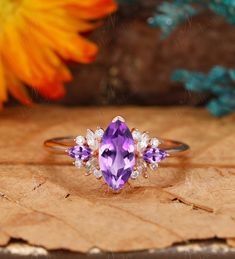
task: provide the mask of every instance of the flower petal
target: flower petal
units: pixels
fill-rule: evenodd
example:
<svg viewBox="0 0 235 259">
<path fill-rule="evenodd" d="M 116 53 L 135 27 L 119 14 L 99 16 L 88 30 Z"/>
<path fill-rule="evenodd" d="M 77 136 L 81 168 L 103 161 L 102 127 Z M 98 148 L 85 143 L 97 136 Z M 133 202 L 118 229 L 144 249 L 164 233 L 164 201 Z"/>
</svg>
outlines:
<svg viewBox="0 0 235 259">
<path fill-rule="evenodd" d="M 46 98 L 50 99 L 54 99 L 54 100 L 62 98 L 65 94 L 65 89 L 63 84 L 59 82 L 54 82 L 54 83 L 42 85 L 40 86 L 36 86 L 39 88 L 38 92 Z"/>
<path fill-rule="evenodd" d="M 14 97 L 22 103 L 26 105 L 32 105 L 33 103 L 31 97 L 29 96 L 25 86 L 18 80 L 12 75 L 7 75 L 7 79 L 8 85 L 7 84 L 10 93 L 11 93 L 13 97 Z"/>
<path fill-rule="evenodd" d="M 54 24 L 46 23 L 43 18 L 44 18 L 42 14 L 38 14 L 37 18 L 33 19 L 28 13 L 24 13 L 25 17 L 31 25 L 31 34 L 34 34 L 34 37 L 40 34 L 41 39 L 45 45 L 53 49 L 66 60 L 71 60 L 83 63 L 88 63 L 94 60 L 96 56 L 98 50 L 97 45 L 87 40 L 81 36 L 77 35 L 77 33 L 72 33 L 64 31 L 59 28 Z M 58 37 L 54 37 L 55 34 Z"/>
<path fill-rule="evenodd" d="M 5 78 L 3 64 L 1 58 L 0 60 L 0 101 L 1 103 L 7 101 L 8 97 L 7 99 L 7 91 Z"/>
<path fill-rule="evenodd" d="M 86 32 L 94 29 L 101 24 L 97 19 L 102 17 L 116 10 L 117 6 L 114 0 L 55 0 L 51 1 L 33 0 L 23 0 L 19 1 L 5 0 L 3 5 L 0 9 L 0 21 L 1 25 L 0 42 L 0 107 L 7 99 L 7 89 L 16 98 L 25 104 L 33 104 L 24 85 L 25 84 L 35 89 L 45 97 L 55 99 L 61 97 L 65 94 L 63 83 L 72 79 L 71 73 L 65 65 L 63 60 L 70 60 L 83 63 L 89 63 L 93 61 L 96 56 L 98 48 L 97 45 L 91 42 L 78 33 Z"/>
<path fill-rule="evenodd" d="M 71 2 L 67 4 L 67 7 L 70 13 L 75 17 L 82 19 L 98 19 L 103 17 L 117 10 L 117 5 L 114 1 L 110 0 L 98 0 L 96 1 L 79 1 L 72 3 Z"/>
</svg>

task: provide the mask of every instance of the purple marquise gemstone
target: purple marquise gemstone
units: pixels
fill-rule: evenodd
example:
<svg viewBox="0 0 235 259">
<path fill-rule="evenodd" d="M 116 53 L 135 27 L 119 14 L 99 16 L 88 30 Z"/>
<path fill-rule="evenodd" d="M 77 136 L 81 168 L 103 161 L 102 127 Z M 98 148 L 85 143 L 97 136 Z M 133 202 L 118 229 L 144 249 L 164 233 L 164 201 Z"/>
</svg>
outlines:
<svg viewBox="0 0 235 259">
<path fill-rule="evenodd" d="M 87 161 L 88 160 L 91 158 L 91 149 L 89 147 L 85 146 L 74 146 L 69 149 L 68 148 L 68 153 L 71 157 L 76 159 L 77 160 Z"/>
<path fill-rule="evenodd" d="M 133 170 L 135 163 L 135 147 L 133 138 L 131 133 L 129 129 L 125 123 L 119 120 L 111 123 L 105 131 L 100 144 L 99 149 L 99 165 L 102 172 L 104 178 L 107 183 L 112 189 L 117 190 L 121 188 L 129 179 Z"/>
<path fill-rule="evenodd" d="M 166 158 L 167 154 L 167 152 L 161 149 L 155 148 L 148 148 L 144 151 L 143 156 L 143 158 L 146 162 L 151 164 L 153 163 L 157 163 L 161 161 Z"/>
</svg>

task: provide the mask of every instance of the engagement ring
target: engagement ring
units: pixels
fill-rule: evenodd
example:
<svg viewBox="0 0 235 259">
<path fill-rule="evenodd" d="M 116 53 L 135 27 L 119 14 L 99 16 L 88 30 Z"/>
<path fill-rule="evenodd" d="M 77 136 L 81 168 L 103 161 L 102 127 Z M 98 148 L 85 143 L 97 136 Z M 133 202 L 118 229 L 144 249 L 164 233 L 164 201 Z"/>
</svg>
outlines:
<svg viewBox="0 0 235 259">
<path fill-rule="evenodd" d="M 156 137 L 151 138 L 148 132 L 140 132 L 139 130 L 135 129 L 130 130 L 121 116 L 116 116 L 105 130 L 98 128 L 94 131 L 88 129 L 86 136 L 68 137 L 53 138 L 44 142 L 44 146 L 51 151 L 58 154 L 66 154 L 74 159 L 74 165 L 78 168 L 86 167 L 87 175 L 93 174 L 97 179 L 103 178 L 109 186 L 115 191 L 120 189 L 130 179 L 136 180 L 140 175 L 147 177 L 150 171 L 158 168 L 158 163 L 170 156 L 176 155 L 189 149 L 189 145 L 177 141 L 161 139 Z"/>
</svg>

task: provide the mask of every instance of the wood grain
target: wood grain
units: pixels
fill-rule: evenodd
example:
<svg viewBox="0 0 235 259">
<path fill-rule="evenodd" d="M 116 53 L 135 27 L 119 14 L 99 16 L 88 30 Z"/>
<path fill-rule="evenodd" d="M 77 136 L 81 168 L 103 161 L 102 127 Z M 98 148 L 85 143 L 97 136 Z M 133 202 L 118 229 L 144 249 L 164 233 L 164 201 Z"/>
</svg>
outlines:
<svg viewBox="0 0 235 259">
<path fill-rule="evenodd" d="M 38 106 L 31 110 L 24 108 L 11 108 L 0 113 L 0 212 L 0 245 L 4 246 L 12 237 L 24 240 L 31 244 L 42 246 L 48 249 L 66 249 L 85 252 L 94 247 L 109 251 L 127 251 L 151 248 L 161 248 L 169 246 L 175 243 L 195 239 L 201 240 L 215 237 L 226 239 L 231 246 L 235 246 L 235 133 L 234 129 L 235 119 L 234 115 L 220 119 L 213 118 L 205 110 L 186 108 L 144 108 L 140 107 L 78 108 L 68 108 L 44 106 Z M 184 141 L 190 144 L 192 150 L 186 157 L 169 159 L 163 163 L 157 172 L 152 172 L 150 178 L 133 181 L 118 194 L 113 194 L 102 181 L 97 181 L 93 176 L 85 177 L 84 172 L 73 167 L 70 158 L 63 156 L 57 156 L 49 155 L 42 147 L 43 141 L 47 138 L 66 135 L 85 134 L 86 128 L 94 128 L 98 125 L 105 127 L 113 117 L 119 114 L 125 117 L 130 128 L 136 126 L 141 130 L 149 130 L 153 136 L 160 136 Z"/>
</svg>

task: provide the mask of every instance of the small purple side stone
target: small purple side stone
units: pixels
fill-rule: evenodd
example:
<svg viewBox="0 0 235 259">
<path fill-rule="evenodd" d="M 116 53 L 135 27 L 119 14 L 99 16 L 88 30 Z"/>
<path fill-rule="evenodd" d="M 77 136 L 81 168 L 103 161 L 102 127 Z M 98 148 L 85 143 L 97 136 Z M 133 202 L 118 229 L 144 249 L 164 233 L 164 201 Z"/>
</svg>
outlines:
<svg viewBox="0 0 235 259">
<path fill-rule="evenodd" d="M 134 167 L 135 163 L 135 147 L 133 138 L 131 133 L 129 129 L 125 123 L 119 120 L 111 123 L 105 131 L 100 144 L 99 151 L 99 165 L 102 172 L 104 178 L 107 183 L 112 189 L 117 190 L 121 188 L 127 182 L 130 177 Z"/>
<path fill-rule="evenodd" d="M 68 155 L 77 160 L 88 161 L 91 157 L 91 149 L 89 147 L 85 146 L 73 146 L 72 148 L 68 149 Z"/>
<path fill-rule="evenodd" d="M 161 149 L 155 148 L 148 148 L 144 151 L 143 156 L 143 158 L 146 162 L 151 164 L 160 162 L 161 161 L 166 158 L 167 154 L 167 152 Z"/>
</svg>

